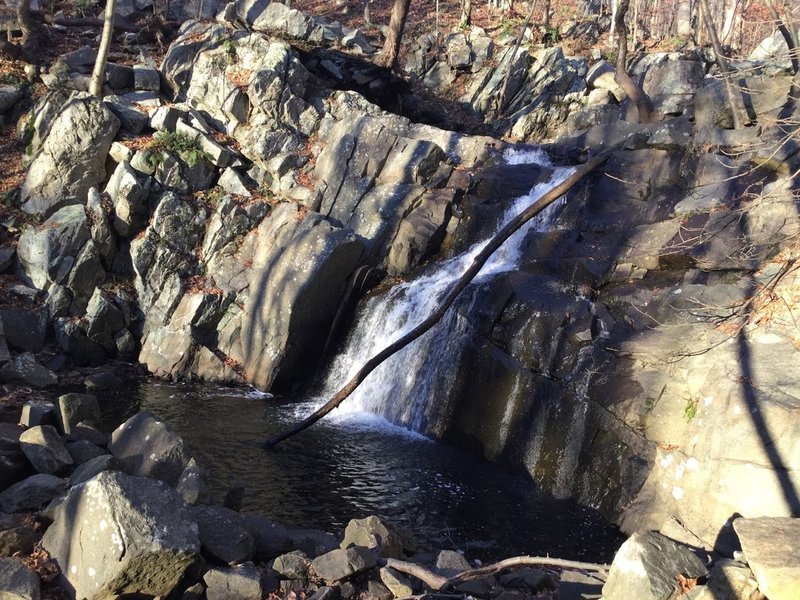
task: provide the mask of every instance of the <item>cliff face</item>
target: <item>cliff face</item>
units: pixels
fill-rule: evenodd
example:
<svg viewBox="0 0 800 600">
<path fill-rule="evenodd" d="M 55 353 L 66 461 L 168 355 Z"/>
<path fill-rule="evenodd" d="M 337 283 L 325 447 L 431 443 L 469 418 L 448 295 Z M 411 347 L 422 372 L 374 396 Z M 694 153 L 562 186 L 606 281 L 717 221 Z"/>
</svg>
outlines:
<svg viewBox="0 0 800 600">
<path fill-rule="evenodd" d="M 629 531 L 679 521 L 705 544 L 724 543 L 730 516 L 790 515 L 800 510 L 798 346 L 797 272 L 800 226 L 795 176 L 800 163 L 792 122 L 791 79 L 778 65 L 757 64 L 748 71 L 746 102 L 753 126 L 733 131 L 717 80 L 707 76 L 700 55 L 659 55 L 643 60 L 634 72 L 655 102 L 659 123 L 628 123 L 605 65 L 589 65 L 550 50 L 514 58 L 509 101 L 516 117 L 497 121 L 496 129 L 531 141 L 552 133 L 547 149 L 557 162 L 608 149 L 613 153 L 604 167 L 571 192 L 553 228 L 529 235 L 517 269 L 476 285 L 457 309 L 460 339 L 439 357 L 442 376 L 418 425 L 426 434 L 460 444 L 528 472 L 545 488 L 602 509 Z M 41 306 L 0 308 L 0 339 L 15 352 L 42 350 L 50 322 L 59 354 L 79 365 L 135 356 L 157 376 L 251 383 L 265 390 L 307 385 L 327 345 L 337 337 L 358 299 L 385 274 L 409 278 L 430 257 L 455 254 L 475 241 L 511 199 L 549 177 L 551 167 L 511 168 L 499 158 L 505 144 L 494 138 L 459 134 L 385 112 L 348 87 L 355 83 L 385 98 L 381 72 L 332 54 L 299 53 L 286 38 L 360 49 L 363 39 L 272 3 L 244 31 L 219 23 L 188 22 L 167 52 L 159 74 L 175 102 L 167 105 L 155 91 L 119 89 L 102 103 L 79 93 L 51 92 L 32 110 L 26 130 L 32 155 L 23 193 L 23 210 L 43 214 L 43 224 L 26 229 L 9 264 L 26 283 Z M 469 71 L 468 104 L 491 120 L 498 82 L 479 59 L 488 46 L 480 39 L 450 39 L 442 66 L 424 64 L 424 72 Z M 130 138 L 153 129 L 157 142 L 131 143 Z M 136 291 L 109 285 L 113 278 L 129 278 Z M 2 376 L 25 378 L 9 361 Z"/>
</svg>

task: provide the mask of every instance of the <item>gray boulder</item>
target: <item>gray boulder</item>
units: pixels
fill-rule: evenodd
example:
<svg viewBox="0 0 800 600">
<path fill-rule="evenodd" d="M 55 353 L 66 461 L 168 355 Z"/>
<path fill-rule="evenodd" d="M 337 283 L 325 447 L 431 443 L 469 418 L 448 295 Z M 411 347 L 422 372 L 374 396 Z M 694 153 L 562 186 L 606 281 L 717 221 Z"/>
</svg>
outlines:
<svg viewBox="0 0 800 600">
<path fill-rule="evenodd" d="M 438 553 L 436 564 L 436 570 L 442 575 L 446 577 L 450 577 L 467 570 L 470 568 L 469 564 L 462 554 L 456 551 L 450 550 L 443 550 Z"/>
<path fill-rule="evenodd" d="M 67 437 L 68 441 L 87 441 L 98 446 L 106 446 L 108 441 L 106 434 L 101 431 L 90 421 L 80 421 L 77 425 L 73 427 Z"/>
<path fill-rule="evenodd" d="M 21 275 L 36 288 L 50 292 L 50 311 L 52 316 L 62 316 L 68 313 L 79 314 L 85 311 L 86 305 L 95 288 L 105 277 L 99 248 L 92 238 L 92 227 L 84 206 L 66 206 L 57 211 L 39 227 L 30 228 L 19 237 L 18 252 Z M 63 301 L 56 304 L 52 302 L 59 292 L 64 295 Z"/>
<path fill-rule="evenodd" d="M 607 600 L 629 600 L 633 598 L 644 600 L 667 600 L 676 596 L 678 591 L 677 582 L 678 574 L 690 579 L 706 576 L 708 572 L 702 561 L 687 548 L 679 545 L 658 533 L 649 531 L 640 531 L 631 536 L 618 550 L 611 565 L 607 580 L 603 587 L 603 597 Z"/>
<path fill-rule="evenodd" d="M 0 514 L 0 557 L 12 557 L 15 555 L 23 555 L 32 553 L 34 546 L 41 536 L 37 534 L 33 527 L 14 515 Z"/>
<path fill-rule="evenodd" d="M 67 317 L 59 317 L 54 321 L 55 336 L 58 343 L 65 355 L 69 357 L 75 366 L 96 366 L 104 363 L 107 357 L 105 352 L 101 346 L 88 339 L 85 332 L 86 326 L 85 317 L 76 321 Z"/>
<path fill-rule="evenodd" d="M 346 549 L 337 549 L 315 558 L 312 562 L 312 567 L 319 577 L 327 582 L 332 583 L 340 581 L 375 567 L 376 563 L 375 556 L 368 548 L 354 546 Z"/>
<path fill-rule="evenodd" d="M 5 364 L 0 370 L 0 381 L 15 383 L 21 383 L 38 387 L 47 387 L 57 384 L 58 378 L 53 372 L 38 363 L 32 353 L 27 352 L 17 356 L 11 361 Z"/>
<path fill-rule="evenodd" d="M 698 595 L 696 600 L 754 600 L 763 596 L 758 592 L 759 585 L 750 569 L 743 563 L 728 559 L 722 559 L 715 562 L 706 584 Z"/>
<path fill-rule="evenodd" d="M 97 599 L 126 594 L 167 595 L 173 591 L 199 553 L 197 530 L 185 504 L 174 491 L 162 482 L 106 471 L 83 484 L 73 487 L 64 501 L 55 510 L 54 521 L 43 537 L 42 544 L 60 567 L 62 587 L 71 591 L 72 598 Z"/>
<path fill-rule="evenodd" d="M 105 191 L 111 198 L 114 205 L 114 217 L 113 224 L 116 231 L 121 237 L 129 237 L 143 228 L 146 222 L 147 214 L 147 195 L 148 191 L 140 182 L 139 177 L 128 161 L 123 161 L 118 164 L 107 185 Z"/>
<path fill-rule="evenodd" d="M 26 427 L 33 427 L 39 425 L 57 425 L 58 423 L 56 406 L 51 402 L 40 400 L 29 400 L 23 406 L 20 420 L 20 424 Z"/>
<path fill-rule="evenodd" d="M 31 465 L 20 448 L 19 439 L 23 429 L 16 425 L 11 423 L 0 423 L 0 489 L 5 489 L 10 485 L 20 480 L 32 472 Z"/>
<path fill-rule="evenodd" d="M 33 157 L 21 190 L 21 207 L 25 212 L 51 214 L 60 207 L 69 204 L 83 203 L 90 188 L 98 186 L 105 178 L 105 161 L 114 137 L 120 125 L 120 121 L 99 99 L 90 97 L 73 97 L 62 109 L 50 126 L 48 134 Z"/>
<path fill-rule="evenodd" d="M 104 104 L 120 121 L 120 129 L 133 135 L 139 135 L 149 123 L 149 118 L 147 113 L 136 107 L 133 103 L 123 97 L 113 96 L 105 96 L 103 100 Z M 134 67 L 134 77 L 136 72 Z"/>
<path fill-rule="evenodd" d="M 4 113 L 14 106 L 23 97 L 24 93 L 22 88 L 17 86 L 5 84 L 0 84 L 0 113 Z"/>
<path fill-rule="evenodd" d="M 193 505 L 203 502 L 206 498 L 207 491 L 205 483 L 203 471 L 194 458 L 191 458 L 186 467 L 180 476 L 176 485 L 176 490 L 188 504 Z"/>
<path fill-rule="evenodd" d="M 51 425 L 33 427 L 20 434 L 20 444 L 23 451 L 38 472 L 52 474 L 60 471 L 73 464 L 73 460 L 55 428 Z"/>
<path fill-rule="evenodd" d="M 105 450 L 87 440 L 67 442 L 65 446 L 75 465 L 79 465 L 96 458 L 101 457 L 107 454 Z"/>
<path fill-rule="evenodd" d="M 362 546 L 372 549 L 377 556 L 389 558 L 404 558 L 402 537 L 390 526 L 376 516 L 370 516 L 363 519 L 351 519 L 345 529 L 340 548 L 346 548 L 353 546 Z"/>
<path fill-rule="evenodd" d="M 329 552 L 339 547 L 339 540 L 331 534 L 316 529 L 300 528 L 291 527 L 286 529 L 289 537 L 289 548 L 301 550 L 310 557 L 316 557 Z"/>
<path fill-rule="evenodd" d="M 111 455 L 106 454 L 89 460 L 79 465 L 72 474 L 69 479 L 69 485 L 74 486 L 83 483 L 93 478 L 104 471 L 122 471 L 125 465 L 117 458 Z"/>
<path fill-rule="evenodd" d="M 794 518 L 740 518 L 733 521 L 733 525 L 741 543 L 745 558 L 757 581 L 759 590 L 771 600 L 791 600 L 798 598 L 798 581 L 800 581 L 800 555 L 797 551 L 798 543 L 800 539 L 800 519 Z"/>
<path fill-rule="evenodd" d="M 47 324 L 47 309 L 37 307 L 9 307 L 0 309 L 0 319 L 3 327 L 5 340 L 9 347 L 24 352 L 39 352 L 44 346 Z"/>
<path fill-rule="evenodd" d="M 279 575 L 281 579 L 298 580 L 307 580 L 309 575 L 309 570 L 310 562 L 305 554 L 301 551 L 294 551 L 279 556 L 274 559 L 271 564 L 273 570 Z"/>
<path fill-rule="evenodd" d="M 210 568 L 202 578 L 206 586 L 206 600 L 261 600 L 262 596 L 261 579 L 261 573 L 253 563 L 249 562 L 238 566 L 223 568 Z"/>
<path fill-rule="evenodd" d="M 124 314 L 114 301 L 112 295 L 100 288 L 96 288 L 89 301 L 86 310 L 87 327 L 86 332 L 87 338 L 99 345 L 109 354 L 113 354 L 116 350 L 114 336 L 120 331 L 126 328 L 127 324 Z"/>
<path fill-rule="evenodd" d="M 695 93 L 703 86 L 704 76 L 702 64 L 698 61 L 680 60 L 670 60 L 651 67 L 645 74 L 642 86 L 645 92 L 652 98 L 663 95 L 691 95 Z"/>
<path fill-rule="evenodd" d="M 99 426 L 101 419 L 101 413 L 99 403 L 96 396 L 92 394 L 69 393 L 58 397 L 59 415 L 60 423 L 62 430 L 66 435 L 70 435 L 80 422 L 87 422 Z"/>
<path fill-rule="evenodd" d="M 198 526 L 200 543 L 204 551 L 213 557 L 225 563 L 232 564 L 241 563 L 249 560 L 253 557 L 255 549 L 255 542 L 247 527 L 243 517 L 236 512 L 221 506 L 201 506 L 193 509 L 191 514 Z"/>
<path fill-rule="evenodd" d="M 66 485 L 63 479 L 49 474 L 35 474 L 9 487 L 0 494 L 0 510 L 11 513 L 22 512 L 37 509 L 51 501 L 65 491 Z"/>
<path fill-rule="evenodd" d="M 414 591 L 414 586 L 410 578 L 393 569 L 386 567 L 382 567 L 379 572 L 382 583 L 390 590 L 394 597 L 401 598 L 413 595 Z"/>
<path fill-rule="evenodd" d="M 171 485 L 175 485 L 189 462 L 190 457 L 182 439 L 164 423 L 149 412 L 143 411 L 131 417 L 113 432 L 109 444 L 109 451 L 124 463 L 126 472 L 132 475 L 155 478 L 165 481 Z"/>
<path fill-rule="evenodd" d="M 0 596 L 5 600 L 39 600 L 41 596 L 40 583 L 39 577 L 25 566 L 22 561 L 16 558 L 0 558 Z"/>
<path fill-rule="evenodd" d="M 257 515 L 243 515 L 244 521 L 256 543 L 254 559 L 260 562 L 265 562 L 274 558 L 289 549 L 290 543 L 289 533 L 286 527 L 278 523 Z"/>
</svg>

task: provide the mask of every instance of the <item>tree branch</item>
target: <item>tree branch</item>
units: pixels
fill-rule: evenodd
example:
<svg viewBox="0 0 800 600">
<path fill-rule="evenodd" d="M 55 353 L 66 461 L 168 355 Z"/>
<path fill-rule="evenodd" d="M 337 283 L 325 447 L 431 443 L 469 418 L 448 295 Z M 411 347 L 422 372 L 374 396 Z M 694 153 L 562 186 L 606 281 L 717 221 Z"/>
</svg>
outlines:
<svg viewBox="0 0 800 600">
<path fill-rule="evenodd" d="M 273 447 L 282 441 L 306 429 L 321 419 L 342 403 L 374 369 L 391 356 L 421 336 L 430 329 L 439 321 L 461 292 L 473 279 L 496 250 L 525 223 L 546 208 L 607 160 L 608 151 L 589 160 L 561 183 L 552 188 L 536 202 L 527 208 L 505 225 L 475 258 L 470 266 L 453 285 L 448 293 L 431 315 L 410 331 L 368 360 L 351 379 L 322 406 L 304 420 L 288 430 L 265 441 L 262 446 L 266 449 Z"/>
</svg>

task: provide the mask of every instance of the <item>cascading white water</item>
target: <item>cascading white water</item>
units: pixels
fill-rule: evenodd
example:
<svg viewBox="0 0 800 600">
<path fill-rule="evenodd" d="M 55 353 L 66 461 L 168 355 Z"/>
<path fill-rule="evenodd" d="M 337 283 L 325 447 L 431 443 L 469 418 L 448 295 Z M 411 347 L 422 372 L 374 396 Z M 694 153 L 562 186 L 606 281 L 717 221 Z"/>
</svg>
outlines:
<svg viewBox="0 0 800 600">
<path fill-rule="evenodd" d="M 452 307 L 435 327 L 379 366 L 336 411 L 337 416 L 366 412 L 381 415 L 391 422 L 416 431 L 428 431 L 430 423 L 437 421 L 435 399 L 446 393 L 454 376 L 452 361 L 459 353 L 468 330 L 468 320 Z M 429 273 L 414 280 L 397 285 L 381 296 L 370 299 L 360 312 L 356 324 L 348 336 L 344 350 L 335 358 L 328 373 L 320 400 L 326 399 L 340 388 L 371 357 L 416 326 L 432 312 L 445 294 L 489 241 L 490 236 L 460 255 L 437 264 Z M 514 234 L 492 256 L 475 279 L 476 284 L 517 267 L 526 233 L 548 230 L 564 205 L 562 199 L 543 211 Z M 543 152 L 537 149 L 509 150 L 503 158 L 511 165 L 533 164 L 554 169 L 550 181 L 538 184 L 528 193 L 514 200 L 501 218 L 493 234 L 548 190 L 568 177 L 572 169 L 552 166 Z"/>
</svg>

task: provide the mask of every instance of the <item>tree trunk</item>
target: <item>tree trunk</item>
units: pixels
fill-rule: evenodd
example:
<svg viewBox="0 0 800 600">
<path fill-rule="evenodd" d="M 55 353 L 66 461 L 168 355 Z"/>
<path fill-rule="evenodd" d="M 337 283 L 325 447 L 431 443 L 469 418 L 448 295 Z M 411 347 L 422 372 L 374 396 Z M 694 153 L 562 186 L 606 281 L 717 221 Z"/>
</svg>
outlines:
<svg viewBox="0 0 800 600">
<path fill-rule="evenodd" d="M 610 0 L 611 22 L 609 33 L 609 46 L 613 46 L 614 41 L 616 33 L 617 21 L 617 15 L 619 3 L 618 0 Z"/>
<path fill-rule="evenodd" d="M 788 25 L 780 16 L 775 5 L 774 0 L 768 0 L 767 4 L 770 11 L 771 16 L 774 21 L 776 26 L 781 33 L 787 45 L 792 66 L 793 74 L 800 72 L 800 61 L 798 57 L 798 53 L 797 42 L 789 27 L 793 27 L 790 21 Z"/>
<path fill-rule="evenodd" d="M 453 285 L 433 313 L 410 331 L 369 359 L 349 381 L 326 403 L 305 419 L 290 429 L 271 438 L 262 444 L 265 449 L 271 448 L 288 438 L 308 428 L 339 406 L 364 380 L 371 372 L 387 359 L 417 339 L 439 322 L 464 288 L 471 282 L 491 256 L 507 239 L 523 225 L 559 198 L 607 160 L 608 152 L 591 159 L 581 166 L 566 179 L 543 195 L 539 200 L 524 210 L 500 230 L 475 257 L 472 263 Z"/>
<path fill-rule="evenodd" d="M 395 0 L 391 14 L 388 33 L 385 41 L 383 50 L 379 61 L 382 65 L 394 70 L 398 60 L 401 43 L 410 4 L 410 0 Z"/>
<path fill-rule="evenodd" d="M 105 77 L 106 63 L 113 36 L 114 28 L 115 6 L 117 0 L 107 0 L 105 9 L 104 22 L 100 44 L 96 60 L 90 81 L 89 92 L 90 94 L 99 98 L 103 98 L 103 89 L 105 81 Z"/>
<path fill-rule="evenodd" d="M 676 32 L 679 37 L 687 40 L 691 38 L 693 32 L 691 15 L 692 11 L 692 5 L 691 0 L 677 0 L 676 15 L 675 14 L 676 26 Z"/>
<path fill-rule="evenodd" d="M 700 7 L 702 11 L 704 19 L 704 23 L 714 50 L 717 64 L 720 70 L 723 80 L 728 103 L 732 113 L 735 129 L 743 128 L 745 124 L 743 116 L 744 112 L 742 97 L 737 85 L 733 82 L 733 77 L 722 50 L 709 8 L 707 0 L 700 0 Z"/>
<path fill-rule="evenodd" d="M 498 114 L 502 113 L 505 106 L 510 78 L 511 70 L 524 36 L 524 34 L 528 27 L 532 18 L 536 5 L 535 0 L 531 4 L 529 13 L 519 32 L 513 49 L 506 64 L 500 94 L 497 100 L 497 108 Z"/>
<path fill-rule="evenodd" d="M 16 11 L 17 22 L 22 34 L 21 44 L 24 45 L 27 43 L 33 32 L 34 27 L 30 12 L 30 8 L 31 0 L 18 0 Z"/>
<path fill-rule="evenodd" d="M 654 109 L 651 99 L 647 95 L 633 80 L 627 73 L 627 27 L 625 23 L 625 18 L 629 5 L 629 0 L 618 0 L 618 4 L 615 14 L 616 29 L 618 37 L 618 49 L 615 79 L 631 102 L 635 104 L 637 111 L 637 119 L 639 123 L 652 122 Z"/>
<path fill-rule="evenodd" d="M 469 27 L 471 24 L 472 0 L 461 0 L 461 12 L 460 27 Z"/>
</svg>

